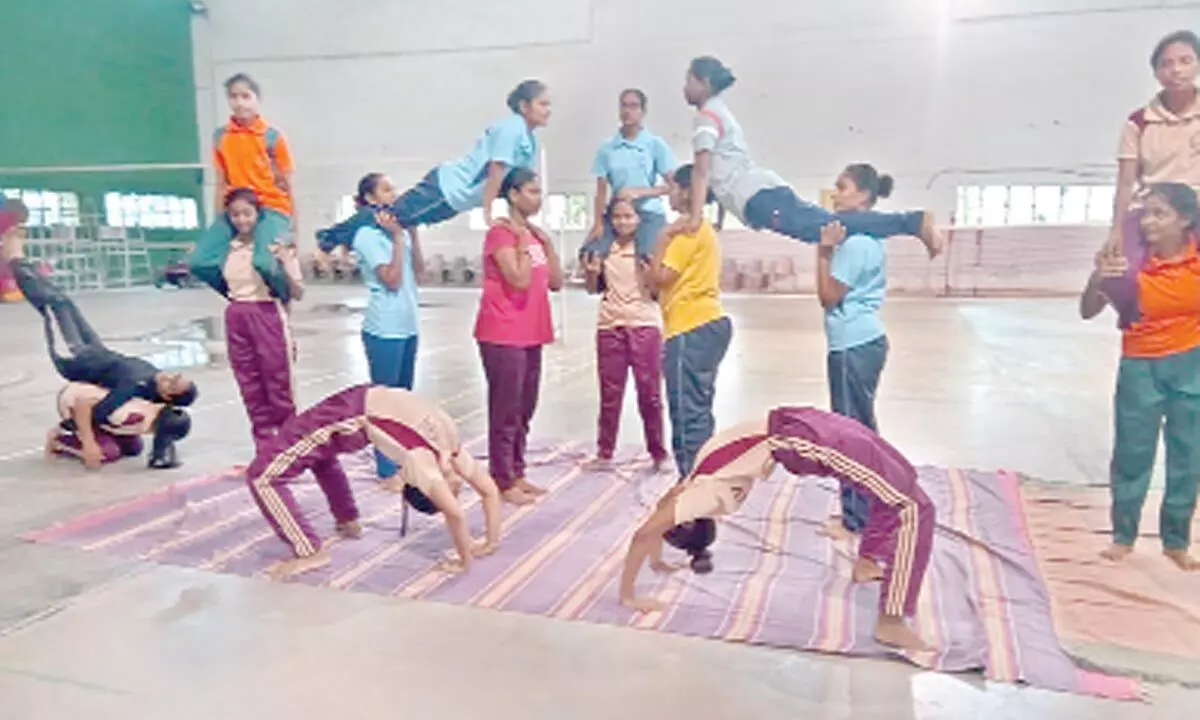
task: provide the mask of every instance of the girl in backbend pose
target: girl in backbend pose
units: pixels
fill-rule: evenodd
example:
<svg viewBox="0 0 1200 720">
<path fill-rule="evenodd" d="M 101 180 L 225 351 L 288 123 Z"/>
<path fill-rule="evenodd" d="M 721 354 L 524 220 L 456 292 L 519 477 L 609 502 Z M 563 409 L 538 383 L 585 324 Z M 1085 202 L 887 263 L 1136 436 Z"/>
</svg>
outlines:
<svg viewBox="0 0 1200 720">
<path fill-rule="evenodd" d="M 835 222 L 822 229 L 816 268 L 816 283 L 818 298 L 825 312 L 825 327 L 828 345 L 827 368 L 831 407 L 834 412 L 857 420 L 872 431 L 878 432 L 875 410 L 875 395 L 888 353 L 888 341 L 879 312 L 886 293 L 886 253 L 881 239 L 862 234 L 847 235 L 844 227 Z M 878 199 L 889 197 L 894 181 L 868 164 L 852 164 L 838 176 L 835 185 L 834 210 L 844 213 L 869 211 Z M 867 499 L 849 485 L 842 487 L 842 517 L 831 520 L 826 529 L 832 535 L 861 532 L 868 517 Z"/>
<path fill-rule="evenodd" d="M 721 252 L 716 230 L 702 217 L 696 231 L 688 231 L 692 219 L 682 214 L 661 236 L 650 264 L 649 278 L 658 294 L 663 316 L 665 343 L 663 365 L 672 430 L 672 448 L 680 478 L 690 473 L 697 452 L 713 433 L 715 426 L 713 410 L 717 372 L 732 339 L 732 323 L 725 314 L 720 299 Z M 670 197 L 671 205 L 677 212 L 686 213 L 698 204 L 702 212 L 705 202 L 695 200 L 693 168 L 689 163 L 673 172 Z"/>
<path fill-rule="evenodd" d="M 487 127 L 468 155 L 434 168 L 414 187 L 387 204 L 362 209 L 353 217 L 317 234 L 319 247 L 327 252 L 337 246 L 351 244 L 358 228 L 372 223 L 375 210 L 388 209 L 400 227 L 410 230 L 420 225 L 434 225 L 475 208 L 482 208 L 485 221 L 490 226 L 494 201 L 502 196 L 501 185 L 508 172 L 516 168 L 532 168 L 537 164 L 538 144 L 535 131 L 548 123 L 550 116 L 550 101 L 547 87 L 538 80 L 525 80 L 508 95 L 507 104 L 511 114 Z"/>
<path fill-rule="evenodd" d="M 442 513 L 459 557 L 441 564 L 442 571 L 461 572 L 469 569 L 473 558 L 492 554 L 500 539 L 500 502 L 496 484 L 463 448 L 455 422 L 441 408 L 404 389 L 359 384 L 328 397 L 302 413 L 287 420 L 273 438 L 264 445 L 247 471 L 247 483 L 259 508 L 280 539 L 290 546 L 294 556 L 275 565 L 268 572 L 272 578 L 283 579 L 328 565 L 332 560 L 287 487 L 291 480 L 311 469 L 330 506 L 339 536 L 354 538 L 360 536 L 359 513 L 347 478 L 337 460 L 338 455 L 355 452 L 370 445 L 400 467 L 400 473 L 383 487 L 401 493 L 412 508 L 427 514 Z M 485 540 L 472 544 L 465 514 L 457 498 L 464 480 L 480 494 L 486 529 Z"/>
<path fill-rule="evenodd" d="M 365 315 L 362 334 L 372 384 L 413 389 L 419 325 L 418 278 L 424 273 L 424 262 L 415 228 L 406 231 L 387 210 L 376 213 L 376 222 L 362 227 L 355 234 L 353 248 L 361 263 L 364 282 L 371 292 Z M 371 173 L 360 180 L 356 199 L 359 207 L 388 207 L 394 202 L 397 192 L 389 177 L 380 173 Z M 395 475 L 397 468 L 385 455 L 376 450 L 378 478 L 385 479 Z"/>
<path fill-rule="evenodd" d="M 737 425 L 716 435 L 702 448 L 690 476 L 667 492 L 632 539 L 620 581 L 620 602 L 638 611 L 663 610 L 661 601 L 636 595 L 636 579 L 648 556 L 656 573 L 677 569 L 661 560 L 663 539 L 693 556 L 692 569 L 701 574 L 713 569 L 707 549 L 715 538 L 712 518 L 737 512 L 758 479 L 769 478 L 778 462 L 792 474 L 830 476 L 871 498 L 870 513 L 852 575 L 854 582 L 882 581 L 875 638 L 883 644 L 911 651 L 926 649 L 922 640 L 905 622 L 915 614 L 919 592 L 930 556 L 936 520 L 933 504 L 918 485 L 916 471 L 901 453 L 873 432 L 849 418 L 807 407 L 781 407 L 771 411 L 766 419 Z"/>
<path fill-rule="evenodd" d="M 272 296 L 287 304 L 295 284 L 279 263 L 277 245 L 292 244 L 298 231 L 294 222 L 296 211 L 293 190 L 294 164 L 286 137 L 262 118 L 259 108 L 260 85 L 246 74 L 239 73 L 226 80 L 225 88 L 232 115 L 228 123 L 216 131 L 213 143 L 213 160 L 216 178 L 216 215 L 219 219 L 201 235 L 189 260 L 191 273 L 223 295 L 228 295 L 227 262 L 235 238 L 249 245 L 240 251 L 247 255 L 250 268 L 261 280 Z M 228 192 L 235 189 L 249 189 L 256 199 L 257 211 L 255 225 L 242 235 L 227 221 Z"/>
<path fill-rule="evenodd" d="M 659 311 L 654 299 L 649 276 L 649 266 L 641 258 L 638 251 L 639 215 L 634 202 L 618 195 L 609 205 L 605 214 L 605 233 L 613 238 L 606 252 L 589 253 L 585 265 L 588 292 L 602 294 L 598 314 L 596 342 L 600 395 L 597 465 L 607 465 L 613 458 L 628 373 L 632 370 L 646 446 L 657 472 L 665 462 L 667 455 L 663 442 L 661 387 L 662 377 L 662 336 L 659 326 Z"/>
<path fill-rule="evenodd" d="M 501 194 L 510 206 L 509 218 L 493 224 L 486 235 L 483 256 L 483 287 L 474 331 L 488 387 L 488 458 L 490 472 L 508 502 L 520 505 L 532 502 L 545 491 L 525 479 L 525 450 L 530 424 L 536 410 L 540 384 L 543 347 L 554 340 L 549 294 L 563 288 L 563 269 L 551 239 L 529 220 L 539 212 L 543 201 L 538 176 L 531 170 L 519 168 L 510 171 L 501 184 Z"/>
<path fill-rule="evenodd" d="M 881 238 L 897 235 L 918 236 L 932 259 L 942 251 L 942 239 L 935 229 L 932 216 L 925 211 L 893 214 L 865 211 L 830 213 L 817 205 L 801 200 L 779 175 L 755 164 L 750 155 L 743 129 L 720 95 L 735 82 L 734 74 L 716 58 L 706 56 L 693 59 L 686 76 L 684 94 L 687 102 L 698 110 L 693 126 L 692 141 L 695 168 L 694 183 L 697 192 L 693 193 L 687 229 L 693 232 L 698 228 L 707 191 L 711 188 L 723 208 L 753 229 L 768 229 L 811 244 L 819 243 L 821 228 L 835 220 L 840 221 L 850 234 L 863 234 Z"/>
<path fill-rule="evenodd" d="M 1121 326 L 1126 327 L 1137 318 L 1137 275 L 1146 260 L 1148 249 L 1142 229 L 1143 201 L 1147 188 L 1154 183 L 1175 182 L 1189 186 L 1200 194 L 1200 162 L 1195 161 L 1200 149 L 1200 90 L 1197 86 L 1197 77 L 1200 72 L 1200 38 L 1192 31 L 1178 31 L 1165 36 L 1153 50 L 1149 62 L 1162 89 L 1150 103 L 1130 114 L 1121 135 L 1118 156 L 1118 170 L 1110 244 L 1123 250 L 1128 268 L 1123 276 L 1105 279 L 1101 287 L 1117 312 Z"/>
<path fill-rule="evenodd" d="M 1196 194 L 1188 185 L 1169 183 L 1149 186 L 1140 223 L 1149 254 L 1136 276 L 1137 318 L 1122 329 L 1122 350 L 1114 401 L 1115 435 L 1110 471 L 1113 543 L 1103 556 L 1118 561 L 1133 551 L 1154 466 L 1160 433 L 1164 434 L 1166 483 L 1159 519 L 1163 553 L 1185 571 L 1200 569 L 1200 563 L 1189 554 L 1191 525 L 1197 502 L 1197 483 L 1200 478 L 1200 257 L 1196 245 L 1200 216 Z M 1097 266 L 1082 295 L 1079 309 L 1084 320 L 1097 316 L 1110 302 L 1100 286 L 1106 279 L 1124 276 L 1129 264 L 1120 247 L 1107 244 L 1097 256 Z"/>
</svg>

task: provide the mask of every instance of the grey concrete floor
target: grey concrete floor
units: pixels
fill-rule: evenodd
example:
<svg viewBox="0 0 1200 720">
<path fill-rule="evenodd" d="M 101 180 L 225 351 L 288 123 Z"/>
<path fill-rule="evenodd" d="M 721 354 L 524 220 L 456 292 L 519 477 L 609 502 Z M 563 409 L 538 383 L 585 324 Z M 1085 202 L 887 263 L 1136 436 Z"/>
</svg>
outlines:
<svg viewBox="0 0 1200 720">
<path fill-rule="evenodd" d="M 898 663 L 850 660 L 286 585 L 135 563 L 22 542 L 19 534 L 174 481 L 249 460 L 248 428 L 230 372 L 220 365 L 194 370 L 203 392 L 182 470 L 150 474 L 135 460 L 86 475 L 73 463 L 43 461 L 39 445 L 54 416 L 53 396 L 59 384 L 45 356 L 37 317 L 25 305 L 0 309 L 0 572 L 0 719 L 39 720 L 86 714 L 90 718 L 318 718 L 339 716 L 422 718 L 828 718 L 1182 718 L 1200 694 L 1174 686 L 1153 686 L 1153 704 L 1114 703 L 990 684 L 977 678 L 919 672 Z M 1119 340 L 1110 322 L 1080 323 L 1071 300 L 946 300 L 894 298 L 885 312 L 893 349 L 881 390 L 880 417 L 885 434 L 917 462 L 1012 468 L 1051 482 L 1103 483 L 1110 439 L 1110 400 Z M 781 402 L 826 404 L 820 313 L 813 298 L 727 297 L 736 335 L 719 380 L 717 411 L 720 424 L 748 419 Z M 482 375 L 470 335 L 476 293 L 428 289 L 423 314 L 417 389 L 444 402 L 469 435 L 484 431 Z M 315 287 L 294 317 L 300 352 L 298 382 L 302 405 L 367 377 L 358 331 L 360 318 L 343 305 L 363 300 L 359 287 Z M 592 342 L 593 300 L 572 292 L 565 297 L 566 339 L 549 351 L 535 435 L 592 438 L 597 401 Z M 210 292 L 136 292 L 82 296 L 80 302 L 98 330 L 117 345 L 187 362 L 203 347 L 177 353 L 146 336 L 172 325 L 219 315 L 223 306 Z M 624 440 L 637 442 L 636 412 L 627 401 Z"/>
</svg>

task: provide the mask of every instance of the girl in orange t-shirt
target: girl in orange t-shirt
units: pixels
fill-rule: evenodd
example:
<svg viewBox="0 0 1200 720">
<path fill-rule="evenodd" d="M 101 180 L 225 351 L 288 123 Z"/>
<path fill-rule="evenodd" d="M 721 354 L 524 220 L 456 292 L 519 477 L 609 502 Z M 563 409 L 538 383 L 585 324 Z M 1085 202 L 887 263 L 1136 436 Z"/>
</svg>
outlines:
<svg viewBox="0 0 1200 720">
<path fill-rule="evenodd" d="M 1184 184 L 1167 183 L 1150 186 L 1141 223 L 1150 255 L 1136 277 L 1139 318 L 1122 329 L 1122 350 L 1114 402 L 1115 435 L 1110 474 L 1112 505 L 1113 545 L 1102 554 L 1110 560 L 1120 560 L 1133 551 L 1154 465 L 1161 427 L 1166 449 L 1166 487 L 1158 518 L 1164 554 L 1184 570 L 1200 570 L 1200 563 L 1189 555 L 1191 521 L 1197 504 L 1197 484 L 1200 479 L 1200 255 L 1197 251 L 1195 233 L 1200 216 L 1196 193 Z M 1081 297 L 1080 310 L 1083 319 L 1093 318 L 1112 302 L 1101 289 L 1102 281 L 1125 274 L 1129 264 L 1120 247 L 1109 244 L 1097 255 L 1096 267 Z"/>
</svg>

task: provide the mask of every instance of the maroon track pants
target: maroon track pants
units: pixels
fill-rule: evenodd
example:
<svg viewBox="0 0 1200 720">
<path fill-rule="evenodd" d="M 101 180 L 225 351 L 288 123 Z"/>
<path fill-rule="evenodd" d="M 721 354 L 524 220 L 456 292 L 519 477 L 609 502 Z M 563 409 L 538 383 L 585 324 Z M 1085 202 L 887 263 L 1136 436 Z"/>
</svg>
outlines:
<svg viewBox="0 0 1200 720">
<path fill-rule="evenodd" d="M 628 374 L 632 370 L 647 451 L 656 462 L 666 458 L 663 436 L 662 375 L 662 336 L 658 328 L 653 326 L 639 327 L 620 327 L 598 330 L 596 339 L 598 376 L 600 391 L 600 407 L 598 423 L 598 455 L 602 458 L 611 458 L 615 449 Z"/>
<path fill-rule="evenodd" d="M 541 372 L 542 346 L 516 347 L 479 342 L 479 350 L 488 386 L 488 419 L 489 471 L 502 492 L 511 488 L 517 480 L 525 477 L 525 452 L 530 423 L 537 407 Z"/>
</svg>

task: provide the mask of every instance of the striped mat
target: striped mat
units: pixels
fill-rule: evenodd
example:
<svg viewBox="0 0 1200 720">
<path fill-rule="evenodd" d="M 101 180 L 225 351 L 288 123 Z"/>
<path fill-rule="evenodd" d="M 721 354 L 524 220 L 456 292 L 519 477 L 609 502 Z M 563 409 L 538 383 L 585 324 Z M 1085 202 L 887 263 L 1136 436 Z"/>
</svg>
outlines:
<svg viewBox="0 0 1200 720">
<path fill-rule="evenodd" d="M 642 576 L 642 587 L 670 603 L 666 612 L 637 616 L 618 605 L 616 586 L 629 535 L 670 480 L 653 474 L 631 454 L 620 455 L 615 473 L 583 470 L 584 445 L 564 442 L 534 451 L 528 477 L 550 491 L 536 506 L 505 509 L 502 547 L 463 576 L 443 574 L 435 566 L 451 546 L 440 520 L 414 514 L 407 536 L 400 538 L 400 498 L 377 489 L 370 456 L 365 453 L 343 459 L 358 498 L 367 534 L 358 541 L 329 540 L 333 565 L 295 580 L 312 585 L 639 628 L 732 641 L 856 656 L 890 656 L 871 638 L 880 585 L 851 585 L 852 549 L 817 535 L 816 529 L 838 504 L 835 484 L 824 478 L 795 479 L 782 472 L 753 491 L 740 514 L 723 522 L 714 551 L 716 569 L 711 575 Z M 979 671 L 992 680 L 1120 699 L 1140 697 L 1137 682 L 1078 669 L 1056 639 L 1050 597 L 1030 548 L 1015 474 L 921 468 L 921 482 L 938 509 L 939 525 L 917 619 L 920 631 L 938 649 L 906 659 L 919 666 L 942 671 Z M 245 576 L 256 576 L 286 553 L 258 513 L 237 474 L 200 477 L 35 532 L 26 539 L 150 561 Z M 315 483 L 305 479 L 296 484 L 297 496 L 325 537 L 332 536 L 332 521 Z M 475 496 L 464 497 L 475 534 L 481 533 L 481 517 Z"/>
</svg>

